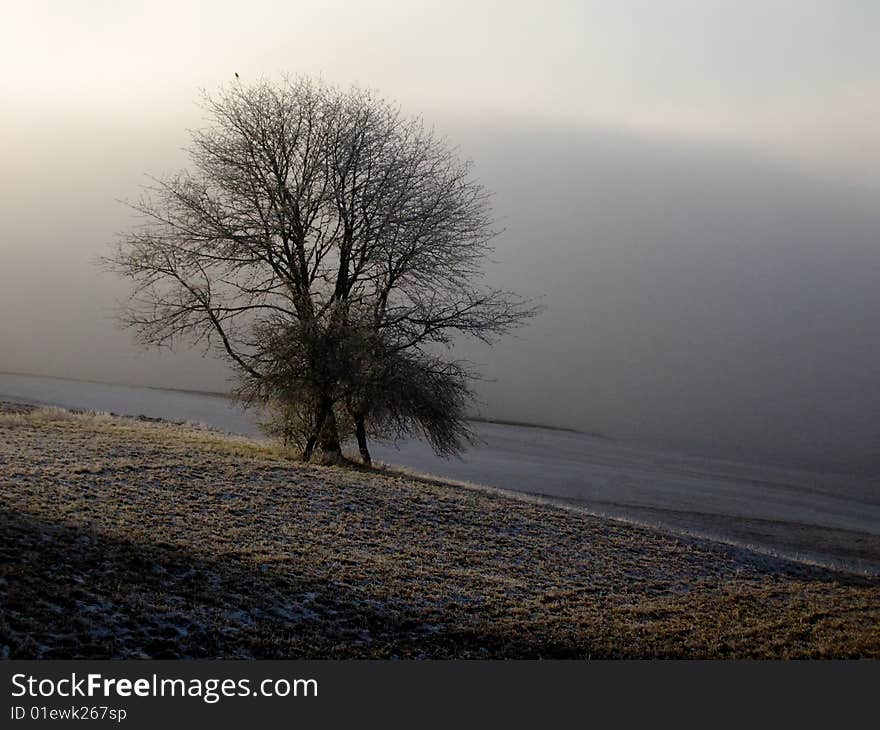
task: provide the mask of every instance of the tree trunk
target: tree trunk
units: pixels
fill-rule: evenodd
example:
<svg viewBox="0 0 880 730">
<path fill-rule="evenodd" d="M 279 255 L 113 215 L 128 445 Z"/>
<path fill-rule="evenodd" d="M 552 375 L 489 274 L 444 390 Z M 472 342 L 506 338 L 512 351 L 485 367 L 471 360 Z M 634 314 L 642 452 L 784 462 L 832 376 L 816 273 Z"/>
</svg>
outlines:
<svg viewBox="0 0 880 730">
<path fill-rule="evenodd" d="M 303 460 L 307 462 L 311 460 L 315 447 L 322 432 L 328 413 L 332 411 L 326 403 L 322 403 L 316 417 L 315 426 L 312 432 L 309 436 L 303 454 Z"/>
<path fill-rule="evenodd" d="M 326 464 L 333 464 L 340 463 L 342 459 L 342 451 L 331 400 L 327 399 L 322 402 L 315 421 L 315 426 L 307 441 L 303 454 L 303 461 L 310 461 L 317 446 L 320 455 L 319 462 Z"/>
<path fill-rule="evenodd" d="M 328 406 L 325 419 L 319 433 L 318 442 L 318 446 L 320 454 L 320 463 L 325 464 L 339 464 L 342 460 L 342 451 L 334 413 L 333 413 L 332 405 Z"/>
<path fill-rule="evenodd" d="M 356 436 L 359 449 L 362 460 L 365 465 L 371 466 L 372 462 L 367 443 L 364 418 L 362 415 L 355 417 Z"/>
</svg>

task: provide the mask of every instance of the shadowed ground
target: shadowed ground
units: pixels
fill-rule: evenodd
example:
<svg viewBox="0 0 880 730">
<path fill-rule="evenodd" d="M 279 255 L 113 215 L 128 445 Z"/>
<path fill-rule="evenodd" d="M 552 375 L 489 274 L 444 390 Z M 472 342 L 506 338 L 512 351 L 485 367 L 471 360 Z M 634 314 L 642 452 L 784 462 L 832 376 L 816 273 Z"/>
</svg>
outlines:
<svg viewBox="0 0 880 730">
<path fill-rule="evenodd" d="M 304 466 L 251 441 L 180 426 L 8 406 L 0 416 L 0 650 L 8 657 L 711 657 L 880 656 L 880 584 L 693 539 L 685 539 L 524 499 L 383 473 Z"/>
</svg>

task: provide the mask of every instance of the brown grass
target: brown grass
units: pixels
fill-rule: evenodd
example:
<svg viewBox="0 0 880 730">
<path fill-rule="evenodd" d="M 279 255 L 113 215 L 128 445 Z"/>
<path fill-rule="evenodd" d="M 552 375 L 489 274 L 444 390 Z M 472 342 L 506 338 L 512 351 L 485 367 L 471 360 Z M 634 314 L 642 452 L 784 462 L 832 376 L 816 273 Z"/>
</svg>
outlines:
<svg viewBox="0 0 880 730">
<path fill-rule="evenodd" d="M 9 657 L 597 657 L 880 657 L 880 583 L 796 564 L 712 543 L 682 538 L 499 494 L 390 474 L 297 464 L 270 446 L 205 430 L 112 417 L 7 407 L 0 415 L 0 650 Z"/>
</svg>

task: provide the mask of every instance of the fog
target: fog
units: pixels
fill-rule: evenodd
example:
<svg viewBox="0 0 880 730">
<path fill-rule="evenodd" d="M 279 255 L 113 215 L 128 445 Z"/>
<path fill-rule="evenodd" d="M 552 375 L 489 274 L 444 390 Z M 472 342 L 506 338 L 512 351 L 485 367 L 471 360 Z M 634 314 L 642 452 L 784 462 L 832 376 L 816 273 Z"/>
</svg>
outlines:
<svg viewBox="0 0 880 730">
<path fill-rule="evenodd" d="M 573 134 L 560 130 L 508 127 L 473 136 L 482 153 L 484 176 L 497 184 L 498 205 L 507 225 L 501 257 L 506 281 L 519 290 L 543 298 L 546 313 L 516 340 L 500 343 L 493 351 L 469 350 L 498 380 L 483 387 L 492 414 L 509 418 L 528 417 L 705 453 L 880 472 L 880 285 L 880 212 L 875 194 L 805 176 L 803 172 L 733 149 L 600 132 Z"/>
<path fill-rule="evenodd" d="M 635 30 L 610 11 L 559 2 L 543 16 L 533 9 L 504 17 L 501 4 L 472 18 L 461 55 L 451 52 L 460 27 L 442 23 L 439 4 L 408 12 L 405 23 L 420 30 L 396 35 L 380 22 L 392 9 L 361 20 L 376 30 L 374 53 L 358 56 L 364 38 L 331 55 L 313 39 L 307 62 L 272 29 L 262 52 L 252 20 L 225 9 L 191 47 L 185 44 L 198 17 L 157 11 L 172 30 L 167 54 L 154 59 L 156 36 L 138 35 L 138 21 L 157 34 L 162 25 L 140 5 L 141 15 L 91 3 L 44 5 L 5 43 L 0 161 L 0 369 L 127 383 L 213 390 L 227 389 L 228 369 L 197 351 L 141 352 L 113 320 L 114 306 L 128 286 L 99 270 L 95 260 L 132 217 L 116 199 L 135 196 L 145 173 L 162 175 L 185 164 L 186 129 L 200 124 L 196 93 L 242 72 L 244 80 L 281 69 L 319 73 L 341 84 L 357 80 L 398 98 L 407 112 L 423 114 L 475 161 L 475 173 L 495 194 L 495 209 L 503 226 L 489 279 L 541 300 L 546 311 L 518 334 L 490 349 L 463 342 L 455 353 L 481 363 L 488 382 L 480 383 L 483 415 L 568 426 L 698 453 L 880 474 L 880 205 L 877 86 L 864 73 L 876 50 L 864 28 L 878 21 L 863 5 L 815 3 L 790 6 L 810 9 L 792 19 L 783 10 L 713 16 L 687 3 L 668 3 L 678 17 L 697 21 L 670 26 L 650 11 Z M 747 39 L 756 26 L 777 32 L 777 46 L 763 36 L 754 54 L 735 68 L 729 39 L 708 51 L 719 38 Z M 102 20 L 84 25 L 75 48 L 62 32 L 68 5 Z M 233 47 L 237 22 L 246 41 L 234 60 L 218 49 Z M 27 55 L 27 36 L 40 27 L 40 57 Z M 820 70 L 789 64 L 813 49 Z M 644 45 L 641 58 L 624 42 L 628 29 Z M 519 56 L 532 23 L 539 46 Z M 327 25 L 326 11 L 309 5 L 309 20 Z M 88 34 L 100 30 L 113 44 L 90 44 Z M 354 34 L 350 18 L 340 32 Z"/>
</svg>

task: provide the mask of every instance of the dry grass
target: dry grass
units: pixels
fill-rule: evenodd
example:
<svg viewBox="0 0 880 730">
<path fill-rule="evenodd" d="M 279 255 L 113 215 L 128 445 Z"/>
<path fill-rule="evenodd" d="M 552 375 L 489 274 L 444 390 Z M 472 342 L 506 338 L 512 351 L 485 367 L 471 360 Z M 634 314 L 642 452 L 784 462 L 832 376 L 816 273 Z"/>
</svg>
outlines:
<svg viewBox="0 0 880 730">
<path fill-rule="evenodd" d="M 11 657 L 824 657 L 880 657 L 880 583 L 768 558 L 713 543 L 690 540 L 494 493 L 385 473 L 296 464 L 272 447 L 202 429 L 57 410 L 5 407 L 0 416 L 0 652 Z"/>
</svg>

